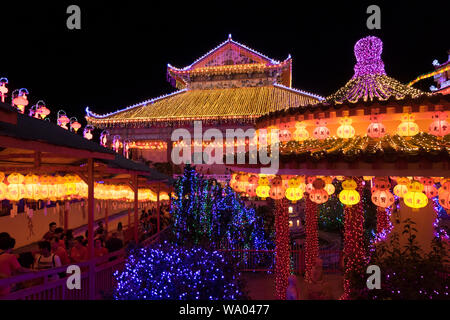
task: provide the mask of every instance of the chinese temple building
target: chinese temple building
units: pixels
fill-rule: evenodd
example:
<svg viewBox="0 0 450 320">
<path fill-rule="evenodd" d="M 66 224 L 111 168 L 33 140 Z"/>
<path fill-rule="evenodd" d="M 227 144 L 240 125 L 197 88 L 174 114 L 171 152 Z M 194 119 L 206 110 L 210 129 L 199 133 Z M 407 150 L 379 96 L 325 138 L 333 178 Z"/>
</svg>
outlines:
<svg viewBox="0 0 450 320">
<path fill-rule="evenodd" d="M 306 248 L 306 280 L 311 279 L 319 255 L 318 234 L 318 206 L 324 204 L 333 196 L 338 197 L 344 208 L 344 246 L 343 251 L 345 299 L 351 292 L 350 273 L 359 268 L 367 261 L 370 249 L 363 245 L 364 211 L 362 200 L 363 190 L 370 189 L 372 203 L 377 206 L 377 231 L 376 240 L 372 245 L 388 242 L 394 234 L 398 235 L 402 244 L 407 242 L 406 236 L 402 232 L 407 219 L 414 220 L 418 231 L 417 240 L 424 252 L 430 252 L 434 238 L 440 239 L 448 245 L 449 237 L 439 226 L 439 213 L 442 208 L 450 210 L 450 182 L 450 128 L 446 119 L 450 104 L 448 95 L 427 93 L 403 84 L 387 75 L 381 58 L 382 41 L 375 37 L 366 37 L 357 42 L 354 49 L 356 60 L 354 76 L 341 88 L 320 103 L 273 111 L 257 119 L 258 142 L 265 141 L 264 131 L 278 130 L 280 143 L 279 152 L 279 169 L 276 175 L 261 174 L 262 164 L 234 165 L 231 169 L 235 172 L 230 183 L 234 189 L 250 199 L 271 198 L 275 200 L 276 207 L 275 211 L 277 264 L 275 269 L 277 294 L 280 299 L 284 299 L 289 273 L 289 204 L 305 199 Z"/>
<path fill-rule="evenodd" d="M 132 159 L 142 159 L 157 162 L 169 162 L 172 148 L 171 133 L 176 128 L 184 128 L 192 130 L 194 120 L 201 120 L 204 130 L 213 126 L 224 131 L 229 128 L 252 128 L 257 118 L 270 112 L 314 104 L 325 99 L 320 96 L 292 88 L 292 59 L 289 55 L 283 62 L 274 60 L 233 40 L 230 35 L 227 40 L 185 68 L 175 68 L 169 64 L 167 68 L 167 79 L 178 91 L 125 108 L 108 114 L 98 115 L 87 109 L 86 118 L 89 124 L 105 130 L 105 143 L 110 144 L 117 144 L 117 150 L 130 150 Z"/>
</svg>

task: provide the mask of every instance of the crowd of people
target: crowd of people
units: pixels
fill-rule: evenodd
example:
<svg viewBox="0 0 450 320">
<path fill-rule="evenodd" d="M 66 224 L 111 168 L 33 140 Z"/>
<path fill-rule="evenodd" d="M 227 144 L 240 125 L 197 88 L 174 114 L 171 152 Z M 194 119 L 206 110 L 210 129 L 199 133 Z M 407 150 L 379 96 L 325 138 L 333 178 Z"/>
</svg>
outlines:
<svg viewBox="0 0 450 320">
<path fill-rule="evenodd" d="M 153 207 L 146 210 L 142 210 L 140 218 L 140 224 L 139 229 L 141 236 L 141 240 L 146 238 L 156 233 L 157 231 L 157 207 Z M 160 230 L 164 229 L 167 225 L 168 226 L 171 222 L 169 211 L 170 210 L 168 205 L 161 205 L 160 210 Z"/>
<path fill-rule="evenodd" d="M 62 228 L 58 228 L 55 222 L 49 223 L 49 229 L 37 244 L 37 250 L 23 252 L 19 254 L 15 254 L 11 251 L 15 248 L 15 239 L 5 232 L 0 233 L 0 279 L 7 278 L 22 273 L 42 271 L 67 265 L 80 263 L 88 260 L 89 256 L 87 246 L 87 234 L 74 237 L 72 230 L 65 230 Z M 123 248 L 124 244 L 124 237 L 122 224 L 119 222 L 117 229 L 109 237 L 101 220 L 95 230 L 94 239 L 94 257 L 100 257 L 119 250 Z M 9 286 L 0 287 L 0 296 L 8 294 L 11 289 Z M 57 280 L 60 276 L 57 274 L 49 276 L 49 280 Z"/>
</svg>

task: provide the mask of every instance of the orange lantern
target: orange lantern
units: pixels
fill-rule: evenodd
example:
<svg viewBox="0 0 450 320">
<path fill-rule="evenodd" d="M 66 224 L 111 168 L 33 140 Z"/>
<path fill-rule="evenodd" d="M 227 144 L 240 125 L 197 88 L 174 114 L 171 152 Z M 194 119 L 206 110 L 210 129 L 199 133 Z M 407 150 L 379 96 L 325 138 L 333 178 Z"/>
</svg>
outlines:
<svg viewBox="0 0 450 320">
<path fill-rule="evenodd" d="M 6 175 L 2 172 L 0 172 L 0 200 L 5 200 L 7 198 L 7 194 L 8 190 L 6 185 L 7 184 L 3 183 L 5 176 Z"/>
<path fill-rule="evenodd" d="M 323 140 L 329 137 L 330 133 L 329 129 L 327 127 L 327 121 L 324 119 L 319 119 L 315 121 L 316 127 L 313 132 L 313 135 L 316 139 Z"/>
<path fill-rule="evenodd" d="M 339 200 L 344 204 L 348 206 L 351 206 L 356 204 L 360 201 L 360 197 L 359 193 L 355 190 L 357 187 L 357 183 L 352 179 L 348 179 L 343 182 L 342 183 L 343 190 L 340 192 L 339 196 Z"/>
<path fill-rule="evenodd" d="M 440 205 L 446 209 L 450 209 L 450 181 L 445 181 L 447 182 L 443 182 L 441 187 L 439 188 L 438 193 L 439 197 L 439 201 Z"/>
<path fill-rule="evenodd" d="M 283 186 L 283 182 L 281 177 L 279 176 L 277 176 L 273 178 L 271 182 L 271 187 L 269 193 L 269 195 L 272 199 L 277 200 L 284 198 L 285 194 L 285 189 Z"/>
<path fill-rule="evenodd" d="M 256 197 L 256 189 L 258 185 L 258 180 L 259 180 L 258 176 L 254 175 L 251 175 L 248 179 L 248 183 L 246 187 L 246 193 L 247 193 L 249 197 Z"/>
<path fill-rule="evenodd" d="M 407 137 L 409 136 L 413 136 L 419 133 L 419 129 L 418 125 L 414 122 L 415 118 L 416 117 L 412 114 L 403 114 L 401 118 L 401 122 L 398 127 L 397 130 L 398 135 Z"/>
<path fill-rule="evenodd" d="M 291 130 L 290 132 L 291 127 L 289 123 L 283 123 L 280 125 L 279 138 L 280 142 L 287 142 L 291 140 L 292 136 Z"/>
<path fill-rule="evenodd" d="M 367 131 L 367 135 L 372 138 L 379 138 L 383 137 L 386 133 L 386 131 L 385 126 L 381 123 L 382 117 L 383 119 L 382 115 L 374 114 L 370 116 L 371 124 L 368 126 Z"/>
<path fill-rule="evenodd" d="M 441 137 L 450 134 L 450 126 L 448 122 L 446 120 L 447 116 L 446 112 L 438 111 L 434 113 L 432 117 L 433 121 L 430 125 L 429 128 L 429 132 L 434 135 L 437 136 Z"/>
<path fill-rule="evenodd" d="M 27 174 L 24 179 L 25 183 L 25 198 L 34 200 L 38 200 L 40 199 L 39 188 L 38 189 L 39 183 L 39 177 L 35 175 L 31 174 Z"/>
<path fill-rule="evenodd" d="M 374 179 L 374 186 L 372 192 L 372 196 L 371 198 L 373 203 L 378 206 L 384 208 L 386 208 L 390 206 L 394 203 L 395 199 L 393 194 L 389 191 L 390 184 L 388 178 L 384 178 L 378 177 Z"/>
<path fill-rule="evenodd" d="M 25 188 L 23 184 L 24 180 L 25 179 L 23 175 L 18 173 L 13 173 L 8 176 L 7 180 L 9 184 L 7 188 L 8 189 L 7 198 L 8 200 L 15 201 L 19 201 L 19 200 L 24 198 L 25 196 Z"/>
<path fill-rule="evenodd" d="M 340 125 L 337 130 L 337 135 L 339 138 L 343 138 L 346 139 L 354 137 L 355 133 L 355 130 L 353 126 L 352 125 L 352 119 L 351 119 L 347 117 L 344 117 L 339 120 Z"/>
<path fill-rule="evenodd" d="M 419 180 L 424 186 L 424 190 L 423 191 L 426 196 L 430 199 L 437 196 L 438 195 L 438 191 L 436 187 L 434 186 L 434 182 L 432 178 L 431 178 L 424 177 Z"/>
</svg>

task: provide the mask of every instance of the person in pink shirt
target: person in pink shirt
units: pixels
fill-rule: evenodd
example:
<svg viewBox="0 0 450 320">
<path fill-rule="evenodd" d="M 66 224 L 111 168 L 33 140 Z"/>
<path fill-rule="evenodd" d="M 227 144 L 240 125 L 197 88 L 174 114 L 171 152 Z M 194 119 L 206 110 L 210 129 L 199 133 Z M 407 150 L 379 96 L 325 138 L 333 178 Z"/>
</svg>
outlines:
<svg viewBox="0 0 450 320">
<path fill-rule="evenodd" d="M 17 256 L 11 253 L 11 251 L 15 245 L 15 239 L 10 237 L 9 233 L 1 233 L 0 236 L 0 279 L 5 278 L 11 277 L 18 273 L 30 272 L 31 270 L 22 267 L 18 261 Z M 10 294 L 11 286 L 0 286 L 0 296 Z"/>
</svg>

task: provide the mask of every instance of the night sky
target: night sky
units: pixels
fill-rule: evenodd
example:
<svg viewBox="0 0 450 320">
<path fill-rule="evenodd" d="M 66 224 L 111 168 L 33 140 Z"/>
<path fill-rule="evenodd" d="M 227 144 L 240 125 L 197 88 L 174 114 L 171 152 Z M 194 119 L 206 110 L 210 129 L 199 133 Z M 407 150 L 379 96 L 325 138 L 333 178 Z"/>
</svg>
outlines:
<svg viewBox="0 0 450 320">
<path fill-rule="evenodd" d="M 334 5 L 321 1 L 298 1 L 296 6 L 277 0 L 272 7 L 262 2 L 227 1 L 179 4 L 175 1 L 165 1 L 163 5 L 147 1 L 145 7 L 141 2 L 89 1 L 36 1 L 32 3 L 16 1 L 0 4 L 0 20 L 2 37 L 0 75 L 8 77 L 10 90 L 23 87 L 29 89 L 31 104 L 42 98 L 52 111 L 53 121 L 58 110 L 63 108 L 69 116 L 84 117 L 85 106 L 98 113 L 110 112 L 144 100 L 175 91 L 166 80 L 166 63 L 179 67 L 186 66 L 225 40 L 230 32 L 234 39 L 276 60 L 284 60 L 290 52 L 293 57 L 293 87 L 324 95 L 330 95 L 352 77 L 355 60 L 353 54 L 354 43 L 363 36 L 376 35 L 384 41 L 383 57 L 388 75 L 406 83 L 423 73 L 432 71 L 432 60 L 446 61 L 449 44 L 448 6 L 445 1 L 395 1 L 395 5 L 391 3 L 356 1 L 343 1 Z M 66 25 L 66 7 L 71 4 L 78 4 L 82 11 L 81 31 L 67 30 Z M 378 4 L 381 8 L 381 30 L 368 30 L 366 9 L 369 4 Z M 417 86 L 427 91 L 433 80 L 421 81 Z"/>
</svg>

